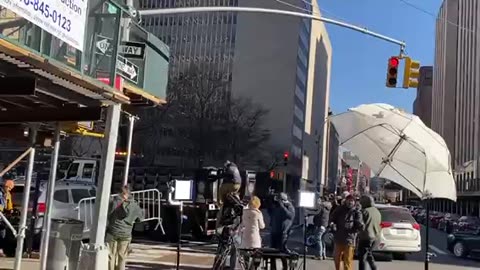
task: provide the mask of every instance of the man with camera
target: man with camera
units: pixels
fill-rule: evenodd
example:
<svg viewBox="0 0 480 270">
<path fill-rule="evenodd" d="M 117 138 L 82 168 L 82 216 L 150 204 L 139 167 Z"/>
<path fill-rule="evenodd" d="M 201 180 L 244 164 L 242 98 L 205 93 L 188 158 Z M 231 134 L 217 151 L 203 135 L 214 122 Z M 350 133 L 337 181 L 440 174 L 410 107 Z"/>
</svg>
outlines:
<svg viewBox="0 0 480 270">
<path fill-rule="evenodd" d="M 225 200 L 227 195 L 231 193 L 237 193 L 240 189 L 242 181 L 240 173 L 237 165 L 229 161 L 227 161 L 224 166 L 225 166 L 225 171 L 223 175 L 223 180 L 221 185 L 219 189 L 218 198 L 218 204 L 221 208 Z"/>
<path fill-rule="evenodd" d="M 290 202 L 286 193 L 280 193 L 279 196 L 274 196 L 274 202 L 273 206 L 270 210 L 270 215 L 271 237 L 271 247 L 278 249 L 284 252 L 288 252 L 287 246 L 287 242 L 293 222 L 295 215 L 295 209 L 292 203 Z"/>
</svg>

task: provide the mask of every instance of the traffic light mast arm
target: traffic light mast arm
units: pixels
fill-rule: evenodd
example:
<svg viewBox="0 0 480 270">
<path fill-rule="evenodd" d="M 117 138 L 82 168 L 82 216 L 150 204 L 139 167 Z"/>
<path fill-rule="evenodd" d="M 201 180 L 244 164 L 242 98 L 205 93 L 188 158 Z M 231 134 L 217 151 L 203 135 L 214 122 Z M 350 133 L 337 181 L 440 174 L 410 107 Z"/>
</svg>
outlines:
<svg viewBox="0 0 480 270">
<path fill-rule="evenodd" d="M 305 18 L 318 21 L 321 21 L 325 23 L 332 24 L 366 34 L 391 43 L 396 44 L 400 46 L 400 55 L 403 55 L 406 43 L 402 41 L 371 31 L 366 28 L 343 22 L 315 15 L 297 12 L 283 10 L 259 8 L 247 7 L 185 7 L 181 8 L 167 8 L 143 10 L 138 11 L 140 15 L 144 16 L 167 15 L 173 14 L 192 13 L 215 12 L 239 12 L 260 13 L 284 15 Z"/>
</svg>

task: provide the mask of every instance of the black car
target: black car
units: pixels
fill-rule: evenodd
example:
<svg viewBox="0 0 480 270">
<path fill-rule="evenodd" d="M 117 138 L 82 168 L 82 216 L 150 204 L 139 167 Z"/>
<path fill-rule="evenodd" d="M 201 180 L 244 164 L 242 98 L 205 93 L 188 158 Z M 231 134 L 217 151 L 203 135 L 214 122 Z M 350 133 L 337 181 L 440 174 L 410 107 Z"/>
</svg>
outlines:
<svg viewBox="0 0 480 270">
<path fill-rule="evenodd" d="M 457 232 L 453 234 L 448 235 L 447 240 L 447 247 L 449 251 L 453 253 L 457 257 L 473 257 L 480 258 L 480 230 L 473 231 L 467 232 L 468 231 Z"/>
</svg>

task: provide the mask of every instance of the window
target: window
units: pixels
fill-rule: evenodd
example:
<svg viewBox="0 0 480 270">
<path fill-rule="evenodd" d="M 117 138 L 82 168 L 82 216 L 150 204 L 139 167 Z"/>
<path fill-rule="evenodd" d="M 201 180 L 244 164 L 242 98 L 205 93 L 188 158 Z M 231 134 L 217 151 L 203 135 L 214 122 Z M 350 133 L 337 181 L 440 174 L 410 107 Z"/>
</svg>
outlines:
<svg viewBox="0 0 480 270">
<path fill-rule="evenodd" d="M 382 209 L 379 209 L 382 217 L 382 221 L 385 222 L 406 222 L 415 223 L 415 219 L 413 218 L 409 212 L 403 209 L 391 208 L 386 208 Z"/>
<path fill-rule="evenodd" d="M 87 189 L 72 189 L 72 195 L 74 203 L 77 203 L 82 199 L 91 197 L 90 191 Z"/>
<path fill-rule="evenodd" d="M 65 203 L 69 203 L 69 199 L 68 190 L 57 190 L 59 191 L 55 191 L 54 196 L 54 200 L 60 202 Z"/>
<path fill-rule="evenodd" d="M 300 109 L 296 104 L 294 107 L 294 112 L 296 117 L 302 122 L 304 121 L 304 117 L 302 109 Z"/>
<path fill-rule="evenodd" d="M 72 163 L 68 170 L 67 174 L 67 178 L 72 178 L 77 176 L 77 174 L 79 167 L 79 163 Z"/>
<path fill-rule="evenodd" d="M 90 163 L 86 163 L 88 164 L 84 164 L 83 168 L 82 177 L 85 178 L 92 178 L 94 169 L 94 164 Z"/>
<path fill-rule="evenodd" d="M 302 135 L 303 135 L 302 131 L 298 126 L 294 125 L 293 126 L 293 135 L 300 140 L 302 140 Z"/>
</svg>

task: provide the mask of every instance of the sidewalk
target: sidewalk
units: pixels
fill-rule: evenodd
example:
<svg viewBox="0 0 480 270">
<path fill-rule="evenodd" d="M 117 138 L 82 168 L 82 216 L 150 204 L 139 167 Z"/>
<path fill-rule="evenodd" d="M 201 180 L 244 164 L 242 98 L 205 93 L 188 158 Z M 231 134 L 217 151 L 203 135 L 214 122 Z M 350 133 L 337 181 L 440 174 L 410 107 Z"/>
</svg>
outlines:
<svg viewBox="0 0 480 270">
<path fill-rule="evenodd" d="M 160 249 L 158 248 L 141 248 L 137 246 L 129 256 L 127 269 L 132 270 L 142 270 L 165 269 L 173 269 L 176 265 L 176 251 Z M 214 256 L 210 254 L 189 252 L 187 251 L 182 251 L 180 260 L 181 264 L 181 269 L 188 270 L 194 270 L 211 269 L 211 264 L 212 266 Z M 41 267 L 38 259 L 23 259 L 22 264 L 22 270 L 37 270 Z M 13 269 L 14 263 L 14 258 L 0 258 L 0 270 L 9 270 Z"/>
</svg>

